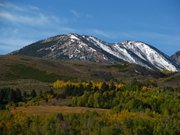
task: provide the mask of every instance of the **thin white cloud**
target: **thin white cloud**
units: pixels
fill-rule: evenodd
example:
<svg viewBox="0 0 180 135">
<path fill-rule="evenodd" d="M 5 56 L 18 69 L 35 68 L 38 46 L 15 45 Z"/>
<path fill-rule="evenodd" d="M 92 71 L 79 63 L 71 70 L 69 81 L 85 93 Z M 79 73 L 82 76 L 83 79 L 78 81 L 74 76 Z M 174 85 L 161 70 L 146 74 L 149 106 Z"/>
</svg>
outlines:
<svg viewBox="0 0 180 135">
<path fill-rule="evenodd" d="M 94 34 L 102 36 L 108 38 L 115 38 L 117 36 L 111 32 L 104 31 L 99 29 L 92 29 L 93 30 L 91 30 L 93 34 L 94 32 Z"/>
<path fill-rule="evenodd" d="M 27 25 L 39 25 L 46 24 L 48 23 L 50 18 L 42 14 L 38 14 L 35 16 L 28 16 L 19 14 L 13 13 L 7 11 L 3 12 L 4 11 L 0 12 L 0 18 L 2 19 L 6 19 L 4 20 L 9 21 L 15 23 L 23 23 Z M 51 18 L 51 19 L 55 19 L 53 18 Z"/>
<path fill-rule="evenodd" d="M 1 21 L 8 21 L 14 23 L 22 23 L 28 25 L 40 25 L 44 26 L 44 25 L 57 23 L 61 24 L 65 24 L 68 23 L 68 19 L 67 18 L 59 17 L 53 15 L 49 15 L 42 13 L 38 7 L 29 5 L 25 6 L 22 7 L 22 5 L 20 6 L 10 3 L 0 3 L 1 10 L 0 11 L 0 17 Z"/>
<path fill-rule="evenodd" d="M 38 7 L 34 6 L 30 6 L 28 7 L 32 10 L 40 10 Z"/>
<path fill-rule="evenodd" d="M 24 8 L 11 3 L 6 3 L 8 2 L 4 3 L 0 3 L 0 7 L 6 9 L 10 10 L 8 9 L 12 10 L 20 11 L 24 11 L 28 10 Z"/>
<path fill-rule="evenodd" d="M 71 10 L 71 13 L 77 18 L 78 18 L 82 15 L 80 13 L 75 10 Z"/>
<path fill-rule="evenodd" d="M 73 9 L 69 11 L 72 13 L 72 14 L 76 19 L 81 18 L 89 19 L 94 17 L 92 16 L 94 15 L 92 15 L 88 13 L 83 13 Z"/>
</svg>

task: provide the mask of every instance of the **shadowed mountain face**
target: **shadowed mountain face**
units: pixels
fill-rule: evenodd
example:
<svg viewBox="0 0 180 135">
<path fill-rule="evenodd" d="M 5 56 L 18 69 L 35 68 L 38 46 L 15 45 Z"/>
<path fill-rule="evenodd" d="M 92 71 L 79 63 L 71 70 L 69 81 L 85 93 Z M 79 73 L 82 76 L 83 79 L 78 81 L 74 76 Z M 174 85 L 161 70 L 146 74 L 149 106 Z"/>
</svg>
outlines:
<svg viewBox="0 0 180 135">
<path fill-rule="evenodd" d="M 180 51 L 177 52 L 171 56 L 171 59 L 175 61 L 180 68 Z"/>
<path fill-rule="evenodd" d="M 137 41 L 128 41 L 117 43 L 108 43 L 97 38 L 92 36 L 82 35 L 80 35 L 72 33 L 73 34 L 64 35 L 60 35 L 43 40 L 37 42 L 27 46 L 19 50 L 12 53 L 12 54 L 17 55 L 23 55 L 32 56 L 51 59 L 78 60 L 84 61 L 88 61 L 102 63 L 112 63 L 110 64 L 117 63 L 126 63 L 126 62 L 140 65 L 147 68 L 152 69 L 175 71 L 179 70 L 178 69 L 177 67 L 174 63 L 169 57 L 157 49 L 145 43 Z"/>
</svg>

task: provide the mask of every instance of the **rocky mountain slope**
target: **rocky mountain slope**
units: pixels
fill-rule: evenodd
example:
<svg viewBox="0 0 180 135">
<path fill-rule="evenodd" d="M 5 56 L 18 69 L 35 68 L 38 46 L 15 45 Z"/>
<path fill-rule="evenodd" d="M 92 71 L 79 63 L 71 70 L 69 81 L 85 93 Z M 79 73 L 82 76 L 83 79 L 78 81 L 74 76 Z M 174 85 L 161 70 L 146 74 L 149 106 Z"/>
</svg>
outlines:
<svg viewBox="0 0 180 135">
<path fill-rule="evenodd" d="M 175 61 L 180 68 L 180 51 L 177 52 L 171 56 L 171 59 Z"/>
<path fill-rule="evenodd" d="M 157 49 L 143 42 L 137 41 L 128 41 L 116 43 L 109 43 L 92 36 L 82 35 L 71 33 L 72 34 L 64 35 L 60 35 L 42 40 L 27 46 L 19 50 L 12 53 L 12 54 L 17 55 L 23 55 L 39 57 L 53 59 L 64 59 L 77 60 L 97 62 L 104 63 L 122 63 L 126 62 L 136 64 L 152 69 L 165 70 L 174 71 L 178 71 L 178 68 L 170 58 L 170 57 L 166 55 Z"/>
</svg>

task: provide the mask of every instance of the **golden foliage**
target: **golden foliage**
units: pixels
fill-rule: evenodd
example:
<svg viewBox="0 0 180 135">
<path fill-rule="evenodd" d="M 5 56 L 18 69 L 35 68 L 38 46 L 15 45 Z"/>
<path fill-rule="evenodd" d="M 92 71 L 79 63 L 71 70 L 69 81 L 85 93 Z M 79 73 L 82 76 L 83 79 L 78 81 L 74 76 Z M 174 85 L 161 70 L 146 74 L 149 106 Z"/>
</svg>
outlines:
<svg viewBox="0 0 180 135">
<path fill-rule="evenodd" d="M 67 85 L 71 85 L 79 87 L 81 85 L 85 88 L 86 87 L 91 84 L 92 84 L 91 88 L 94 89 L 96 88 L 99 89 L 101 88 L 104 82 L 93 82 L 95 81 L 87 82 L 73 82 L 67 81 L 67 82 L 59 80 L 56 81 L 52 84 L 54 88 L 63 88 L 67 86 Z M 114 84 L 116 88 L 117 89 L 121 89 L 124 85 L 125 84 L 119 83 L 114 83 Z M 106 82 L 106 84 L 110 87 L 111 86 L 111 82 Z"/>
</svg>

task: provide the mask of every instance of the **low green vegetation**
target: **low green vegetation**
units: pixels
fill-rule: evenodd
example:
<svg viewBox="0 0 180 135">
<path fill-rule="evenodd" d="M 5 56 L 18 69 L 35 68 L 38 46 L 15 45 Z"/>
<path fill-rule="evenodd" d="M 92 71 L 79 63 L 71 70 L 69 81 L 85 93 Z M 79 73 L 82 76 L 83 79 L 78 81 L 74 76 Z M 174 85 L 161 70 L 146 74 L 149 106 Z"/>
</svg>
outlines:
<svg viewBox="0 0 180 135">
<path fill-rule="evenodd" d="M 20 79 L 29 79 L 29 78 L 37 80 L 44 82 L 52 82 L 58 79 L 59 78 L 61 77 L 57 75 L 52 73 L 48 73 L 45 71 L 40 70 L 36 68 L 22 64 L 16 64 L 12 65 L 9 65 L 10 71 L 12 71 L 7 74 L 6 75 L 7 78 L 11 80 Z"/>
</svg>

